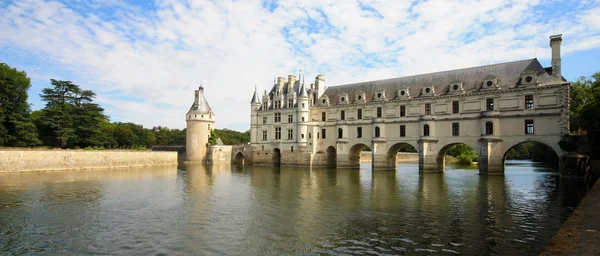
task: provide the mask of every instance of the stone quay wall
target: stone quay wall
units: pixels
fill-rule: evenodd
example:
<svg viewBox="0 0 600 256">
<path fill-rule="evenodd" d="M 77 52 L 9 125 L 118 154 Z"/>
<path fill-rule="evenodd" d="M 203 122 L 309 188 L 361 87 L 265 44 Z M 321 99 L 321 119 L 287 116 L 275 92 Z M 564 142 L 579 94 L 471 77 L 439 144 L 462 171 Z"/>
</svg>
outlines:
<svg viewBox="0 0 600 256">
<path fill-rule="evenodd" d="M 50 171 L 114 168 L 135 167 L 142 167 L 162 165 L 177 165 L 177 152 L 128 151 L 94 151 L 72 150 L 39 150 L 41 151 L 29 150 L 20 151 L 14 150 L 0 151 L 0 172 Z"/>
<path fill-rule="evenodd" d="M 398 152 L 397 154 L 397 158 L 396 162 L 399 163 L 414 162 L 418 162 L 419 158 L 418 153 Z M 372 153 L 367 151 L 362 151 L 360 157 L 361 162 L 371 162 L 372 160 Z"/>
</svg>

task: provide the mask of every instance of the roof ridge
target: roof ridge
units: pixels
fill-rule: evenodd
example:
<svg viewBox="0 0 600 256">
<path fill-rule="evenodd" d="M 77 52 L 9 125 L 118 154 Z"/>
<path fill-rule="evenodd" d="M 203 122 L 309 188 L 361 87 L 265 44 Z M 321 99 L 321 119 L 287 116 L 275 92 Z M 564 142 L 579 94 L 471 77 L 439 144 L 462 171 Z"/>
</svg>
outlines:
<svg viewBox="0 0 600 256">
<path fill-rule="evenodd" d="M 537 60 L 537 58 L 533 58 L 531 59 L 527 59 L 507 62 L 491 64 L 488 65 L 474 66 L 464 68 L 447 70 L 439 71 L 435 72 L 415 74 L 416 75 L 401 76 L 383 79 L 363 81 L 359 82 L 328 86 L 328 88 L 342 86 L 350 85 L 354 85 L 372 82 L 379 82 L 397 79 L 402 78 L 406 78 L 431 75 L 460 71 L 484 67 L 490 67 L 509 64 Z"/>
</svg>

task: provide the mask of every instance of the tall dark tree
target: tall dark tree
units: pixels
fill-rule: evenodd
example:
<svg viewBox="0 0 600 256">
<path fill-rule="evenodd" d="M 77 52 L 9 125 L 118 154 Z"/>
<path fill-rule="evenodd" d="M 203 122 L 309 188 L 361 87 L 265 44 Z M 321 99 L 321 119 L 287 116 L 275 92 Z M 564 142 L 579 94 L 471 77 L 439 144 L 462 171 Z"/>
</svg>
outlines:
<svg viewBox="0 0 600 256">
<path fill-rule="evenodd" d="M 16 146 L 20 147 L 27 146 L 33 146 L 41 144 L 35 127 L 30 118 L 31 111 L 28 102 L 28 90 L 31 86 L 30 79 L 24 71 L 20 71 L 11 67 L 4 63 L 0 63 L 0 145 L 9 146 Z"/>
<path fill-rule="evenodd" d="M 52 87 L 43 89 L 41 96 L 42 100 L 47 101 L 40 118 L 41 130 L 48 131 L 52 133 L 47 136 L 52 139 L 46 143 L 62 148 L 76 146 L 94 146 L 103 143 L 97 140 L 101 125 L 106 118 L 103 113 L 103 109 L 97 104 L 93 103 L 96 94 L 89 90 L 82 90 L 79 85 L 74 84 L 70 81 L 62 81 L 51 79 L 51 83 Z"/>
</svg>

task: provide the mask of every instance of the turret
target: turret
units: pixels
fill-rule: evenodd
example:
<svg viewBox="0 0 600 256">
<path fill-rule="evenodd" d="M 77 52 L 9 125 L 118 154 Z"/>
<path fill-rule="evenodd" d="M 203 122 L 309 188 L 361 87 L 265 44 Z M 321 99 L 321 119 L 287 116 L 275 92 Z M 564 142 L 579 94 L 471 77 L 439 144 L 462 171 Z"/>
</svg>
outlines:
<svg viewBox="0 0 600 256">
<path fill-rule="evenodd" d="M 308 137 L 308 131 L 309 109 L 309 98 L 304 83 L 302 83 L 298 92 L 297 101 L 298 116 L 297 127 L 298 134 L 297 135 L 299 145 L 301 149 L 305 149 L 307 145 Z"/>
<path fill-rule="evenodd" d="M 257 142 L 258 134 L 258 110 L 260 109 L 261 105 L 257 91 L 257 89 L 255 85 L 255 89 L 251 102 L 251 128 L 250 137 L 251 135 L 250 141 L 251 143 L 255 143 Z"/>
<path fill-rule="evenodd" d="M 215 117 L 204 95 L 204 89 L 201 85 L 198 90 L 195 90 L 194 102 L 186 115 L 186 122 L 187 126 L 186 133 L 186 160 L 190 162 L 202 162 L 206 161 L 205 157 L 206 157 L 208 138 L 212 129 L 214 129 Z"/>
</svg>

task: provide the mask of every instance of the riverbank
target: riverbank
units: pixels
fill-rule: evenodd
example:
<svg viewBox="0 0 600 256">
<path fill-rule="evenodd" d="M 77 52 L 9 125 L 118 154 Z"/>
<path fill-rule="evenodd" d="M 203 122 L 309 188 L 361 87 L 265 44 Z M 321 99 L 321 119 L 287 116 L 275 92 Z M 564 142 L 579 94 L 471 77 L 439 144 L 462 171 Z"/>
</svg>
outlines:
<svg viewBox="0 0 600 256">
<path fill-rule="evenodd" d="M 2 150 L 0 153 L 0 172 L 19 172 L 42 171 L 52 171 L 75 170 L 115 168 L 140 167 L 168 165 L 177 165 L 177 152 L 130 151 L 116 150 L 91 151 L 81 150 Z"/>
<path fill-rule="evenodd" d="M 580 203 L 550 242 L 544 249 L 540 255 L 600 255 L 600 247 L 597 242 L 600 241 L 600 179 L 595 184 Z"/>
</svg>

